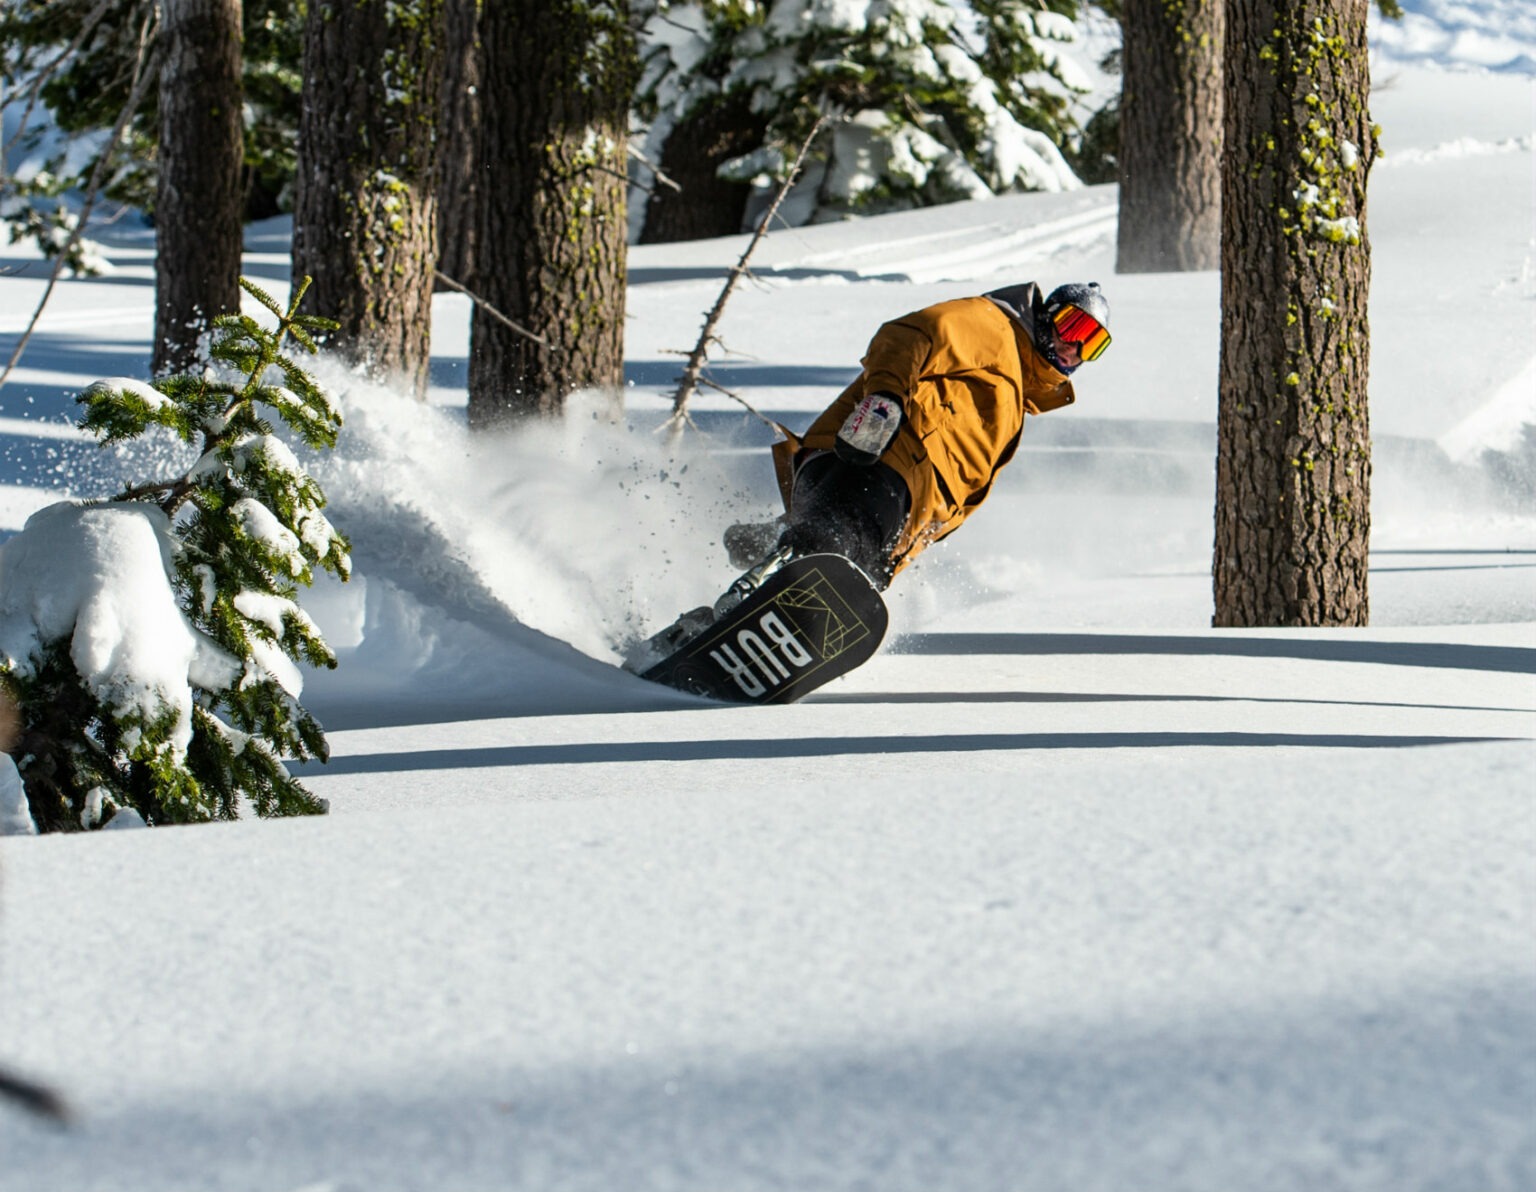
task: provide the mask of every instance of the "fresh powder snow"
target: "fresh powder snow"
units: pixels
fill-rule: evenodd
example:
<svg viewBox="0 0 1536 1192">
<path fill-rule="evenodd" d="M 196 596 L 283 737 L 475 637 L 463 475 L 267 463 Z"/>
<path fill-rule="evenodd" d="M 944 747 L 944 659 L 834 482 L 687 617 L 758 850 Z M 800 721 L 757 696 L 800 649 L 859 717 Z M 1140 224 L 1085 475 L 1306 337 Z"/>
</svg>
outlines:
<svg viewBox="0 0 1536 1192">
<path fill-rule="evenodd" d="M 192 683 L 218 691 L 239 677 L 240 664 L 188 622 L 177 602 L 170 578 L 171 541 L 167 519 L 157 507 L 141 503 L 84 505 L 61 501 L 37 511 L 14 537 L 0 546 L 0 657 L 19 674 L 35 674 L 46 642 L 68 641 L 70 658 L 88 690 L 120 717 L 151 721 L 167 711 L 174 711 L 173 752 L 183 754 L 192 734 Z"/>
<path fill-rule="evenodd" d="M 0 1066 L 56 1087 L 75 1111 L 61 1131 L 0 1105 L 0 1185 L 39 1192 L 381 1192 L 582 1189 L 1180 1190 L 1523 1189 L 1536 1185 L 1536 513 L 1529 490 L 1536 281 L 1530 226 L 1536 28 L 1523 0 L 1409 0 L 1400 26 L 1372 17 L 1374 114 L 1386 149 L 1370 183 L 1373 476 L 1372 628 L 1346 631 L 1214 631 L 1208 626 L 1220 292 L 1216 274 L 1114 275 L 1115 188 L 1064 189 L 773 232 L 726 312 L 714 377 L 766 416 L 800 430 L 848 381 L 880 320 L 1013 281 L 1099 280 L 1112 302 L 1114 347 L 1078 374 L 1078 405 L 1034 421 L 985 509 L 895 583 L 888 645 L 862 669 L 789 708 L 719 708 L 644 683 L 616 667 L 625 642 L 714 597 L 734 577 L 718 538 L 727 523 L 775 512 L 767 427 L 721 393 L 700 393 L 681 442 L 662 431 L 679 366 L 744 239 L 636 247 L 631 253 L 624 422 L 581 400 L 563 423 L 477 437 L 464 429 L 469 306 L 457 293 L 434 298 L 433 387 L 426 406 L 322 361 L 317 371 L 347 417 L 335 454 L 295 456 L 327 489 L 326 518 L 353 541 L 354 576 L 302 594 L 341 665 L 303 674 L 305 702 L 329 728 L 333 760 L 297 771 L 332 812 L 318 818 L 0 840 Z M 100 377 L 147 377 L 153 316 L 153 233 L 131 216 L 91 231 L 117 266 L 113 279 L 62 283 L 0 403 L 0 567 L 61 512 L 161 468 L 156 444 L 103 450 L 70 427 L 74 395 Z M 118 576 L 110 552 L 77 555 L 29 594 L 0 577 L 7 648 L 23 650 L 37 619 L 163 607 L 162 575 Z M 0 274 L 0 338 L 15 341 L 42 290 L 47 266 L 17 247 Z M 289 273 L 287 223 L 249 227 L 245 271 L 279 293 Z M 185 683 L 198 656 L 167 612 L 147 663 L 168 692 Z M 13 775 L 0 758 L 0 829 L 27 830 Z"/>
</svg>

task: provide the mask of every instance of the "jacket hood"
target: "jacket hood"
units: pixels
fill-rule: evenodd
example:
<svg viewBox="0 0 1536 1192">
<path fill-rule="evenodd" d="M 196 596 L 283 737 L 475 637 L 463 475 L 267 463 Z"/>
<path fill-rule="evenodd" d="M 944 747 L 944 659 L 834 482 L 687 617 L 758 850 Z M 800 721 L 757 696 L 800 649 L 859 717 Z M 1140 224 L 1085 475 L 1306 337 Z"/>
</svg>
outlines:
<svg viewBox="0 0 1536 1192">
<path fill-rule="evenodd" d="M 1025 282 L 988 292 L 983 295 L 1003 310 L 1028 335 L 1031 342 L 1039 349 L 1041 341 L 1038 331 L 1043 317 L 1044 303 L 1039 286 L 1033 282 Z"/>
<path fill-rule="evenodd" d="M 1024 333 L 1035 352 L 1064 378 L 1069 377 L 1077 366 L 1067 367 L 1059 362 L 1054 351 L 1054 338 L 1049 328 L 1049 316 L 1046 311 L 1045 300 L 1037 283 L 1029 282 L 998 289 L 982 295 L 1004 311 L 1015 325 Z"/>
</svg>

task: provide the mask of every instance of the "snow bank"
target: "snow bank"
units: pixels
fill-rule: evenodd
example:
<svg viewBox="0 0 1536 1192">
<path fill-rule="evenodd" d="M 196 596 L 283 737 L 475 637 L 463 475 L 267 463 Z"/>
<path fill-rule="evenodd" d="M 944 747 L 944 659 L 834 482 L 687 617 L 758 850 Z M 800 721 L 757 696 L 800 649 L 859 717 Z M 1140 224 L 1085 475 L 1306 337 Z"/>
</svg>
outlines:
<svg viewBox="0 0 1536 1192">
<path fill-rule="evenodd" d="M 50 643 L 68 641 L 70 658 L 87 688 L 120 718 L 155 719 L 170 708 L 177 715 L 171 746 L 179 757 L 191 737 L 192 683 L 211 689 L 223 688 L 240 675 L 239 664 L 185 619 L 170 581 L 173 546 L 166 517 L 155 506 L 127 503 L 96 505 L 60 502 L 36 512 L 17 536 L 0 547 L 0 661 L 22 674 L 34 673 Z"/>
<path fill-rule="evenodd" d="M 1509 452 L 1520 443 L 1525 427 L 1536 423 L 1536 358 L 1532 358 L 1519 373 L 1499 388 L 1487 402 L 1442 435 L 1437 442 L 1451 459 L 1458 463 L 1472 463 L 1485 451 Z"/>
<path fill-rule="evenodd" d="M 37 830 L 31 815 L 24 787 L 15 763 L 9 754 L 0 753 L 0 836 L 11 835 L 35 835 Z"/>
</svg>

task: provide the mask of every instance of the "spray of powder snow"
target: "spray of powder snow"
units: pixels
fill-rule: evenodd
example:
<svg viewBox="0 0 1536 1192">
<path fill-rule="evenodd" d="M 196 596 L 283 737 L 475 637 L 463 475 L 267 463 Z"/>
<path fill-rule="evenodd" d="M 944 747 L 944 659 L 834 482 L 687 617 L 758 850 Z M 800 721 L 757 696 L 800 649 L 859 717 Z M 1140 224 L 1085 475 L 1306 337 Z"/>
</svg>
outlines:
<svg viewBox="0 0 1536 1192">
<path fill-rule="evenodd" d="M 460 411 L 431 407 L 323 363 L 314 370 L 343 410 L 345 425 L 337 451 L 311 464 L 330 501 L 329 515 L 352 541 L 355 568 L 365 578 L 406 593 L 449 617 L 484 628 L 515 622 L 572 645 L 592 658 L 615 662 L 627 644 L 667 624 L 683 609 L 711 601 L 734 576 L 720 544 L 720 532 L 730 521 L 773 514 L 763 487 L 747 492 L 741 472 L 756 471 L 760 482 L 771 479 L 766 451 L 751 470 L 690 431 L 679 441 L 610 419 L 598 402 L 573 397 L 563 420 L 531 422 L 499 433 L 469 433 Z"/>
<path fill-rule="evenodd" d="M 691 429 L 675 443 L 666 434 L 613 421 L 596 401 L 573 398 L 562 420 L 531 422 L 501 433 L 470 433 L 461 409 L 428 405 L 361 377 L 322 353 L 309 367 L 344 415 L 337 449 L 319 454 L 293 442 L 297 458 L 327 492 L 327 516 L 352 543 L 353 579 L 344 585 L 323 574 L 298 599 L 341 660 L 338 672 L 310 673 L 319 693 L 342 699 L 419 698 L 428 693 L 502 692 L 540 656 L 579 684 L 580 660 L 567 647 L 608 665 L 619 660 L 630 643 L 667 625 L 683 610 L 712 601 L 735 576 L 719 539 L 731 521 L 768 518 L 779 511 L 768 453 L 731 451 Z M 73 460 L 68 488 L 82 498 L 106 498 L 129 483 L 180 475 L 198 455 L 167 432 L 153 430 L 142 437 Z"/>
</svg>

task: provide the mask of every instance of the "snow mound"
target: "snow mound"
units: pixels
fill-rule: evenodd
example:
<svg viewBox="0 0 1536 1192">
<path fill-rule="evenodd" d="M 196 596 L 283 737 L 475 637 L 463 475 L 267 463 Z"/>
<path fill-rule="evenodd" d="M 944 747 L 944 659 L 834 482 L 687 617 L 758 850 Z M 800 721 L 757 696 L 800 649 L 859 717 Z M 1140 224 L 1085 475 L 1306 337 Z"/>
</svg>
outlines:
<svg viewBox="0 0 1536 1192">
<path fill-rule="evenodd" d="M 157 507 L 133 503 L 86 505 L 60 501 L 33 514 L 20 534 L 0 547 L 0 659 L 21 674 L 33 673 L 49 643 L 68 640 L 70 658 L 86 687 L 121 719 L 137 717 L 148 723 L 171 709 L 177 714 L 172 747 L 179 756 L 191 738 L 192 684 L 220 690 L 238 678 L 240 665 L 186 620 L 169 579 L 173 546 L 166 517 Z"/>
<path fill-rule="evenodd" d="M 1447 456 L 1457 463 L 1472 463 L 1485 451 L 1509 452 L 1519 444 L 1525 427 L 1536 423 L 1536 358 L 1532 358 L 1522 371 L 1499 388 L 1492 398 L 1441 436 L 1438 443 Z"/>
</svg>

